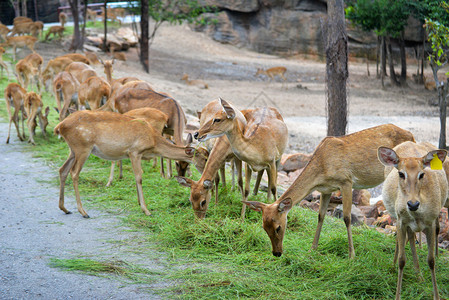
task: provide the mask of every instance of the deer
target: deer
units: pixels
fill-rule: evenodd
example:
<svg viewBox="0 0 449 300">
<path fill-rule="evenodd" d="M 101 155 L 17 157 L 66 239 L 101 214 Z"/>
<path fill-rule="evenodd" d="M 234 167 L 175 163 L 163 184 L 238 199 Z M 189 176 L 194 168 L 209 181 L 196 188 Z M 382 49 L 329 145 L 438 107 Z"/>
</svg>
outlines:
<svg viewBox="0 0 449 300">
<path fill-rule="evenodd" d="M 0 24 L 0 36 L 3 40 L 4 41 L 6 42 L 7 40 L 7 36 L 11 31 L 6 25 L 2 24 Z"/>
<path fill-rule="evenodd" d="M 169 116 L 167 127 L 164 129 L 164 133 L 173 136 L 175 144 L 180 145 L 184 145 L 183 136 L 184 129 L 186 122 L 186 118 L 183 109 L 176 100 L 169 96 L 155 91 L 151 89 L 145 89 L 128 87 L 127 85 L 142 84 L 141 82 L 133 82 L 126 83 L 113 97 L 110 97 L 109 101 L 99 109 L 103 111 L 113 111 L 121 113 L 124 113 L 133 109 L 144 107 L 152 107 L 160 110 Z M 189 164 L 182 161 L 175 163 L 179 176 L 184 176 Z M 171 172 L 169 168 L 169 177 L 171 176 Z"/>
<path fill-rule="evenodd" d="M 208 84 L 201 80 L 189 80 L 188 75 L 186 74 L 184 74 L 181 79 L 185 81 L 187 85 L 196 86 L 203 89 L 208 89 Z"/>
<path fill-rule="evenodd" d="M 37 37 L 43 37 L 43 33 L 44 23 L 41 21 L 36 21 L 32 23 L 34 24 L 30 26 L 31 31 L 31 35 Z"/>
<path fill-rule="evenodd" d="M 265 70 L 260 68 L 258 68 L 256 73 L 255 76 L 261 75 L 265 75 L 269 77 L 271 82 L 271 80 L 275 80 L 275 76 L 279 76 L 280 77 L 285 81 L 286 81 L 286 79 L 284 75 L 287 70 L 287 68 L 285 67 L 279 66 L 277 67 L 273 67 Z"/>
<path fill-rule="evenodd" d="M 16 48 L 19 47 L 24 48 L 22 47 L 27 47 L 33 52 L 35 52 L 34 47 L 35 43 L 37 42 L 37 38 L 33 36 L 8 36 L 5 45 L 13 48 L 13 60 L 16 61 Z"/>
<path fill-rule="evenodd" d="M 7 138 L 6 143 L 8 144 L 10 139 L 11 123 L 14 122 L 19 140 L 22 141 L 25 141 L 24 120 L 26 117 L 26 113 L 24 109 L 24 102 L 25 94 L 28 92 L 17 83 L 10 83 L 4 91 L 4 96 L 8 113 L 9 125 Z M 20 132 L 19 125 L 20 119 L 19 112 L 22 120 L 22 135 Z M 11 109 L 14 109 L 14 113 L 11 112 Z"/>
<path fill-rule="evenodd" d="M 16 24 L 14 24 L 12 31 L 11 30 L 10 36 L 19 35 L 29 35 L 31 34 L 33 30 L 37 30 L 33 27 L 35 27 L 35 25 L 33 21 L 25 21 L 21 22 L 17 22 Z"/>
<path fill-rule="evenodd" d="M 4 61 L 3 60 L 3 54 L 5 53 L 5 49 L 2 47 L 0 47 L 0 61 L 1 75 L 0 79 L 3 78 L 3 70 L 6 70 L 8 80 L 9 82 L 9 72 L 8 67 Z"/>
<path fill-rule="evenodd" d="M 78 53 L 67 53 L 69 54 L 65 54 L 57 57 L 64 57 L 68 58 L 72 60 L 72 62 L 80 62 L 84 63 L 88 65 L 90 65 L 90 60 L 86 57 L 88 56 Z"/>
<path fill-rule="evenodd" d="M 80 83 L 71 73 L 65 71 L 61 71 L 54 79 L 53 84 L 53 91 L 56 98 L 58 107 L 59 119 L 61 121 L 67 116 L 70 105 L 75 105 L 77 111 L 78 109 L 78 91 Z M 63 104 L 61 108 L 61 103 Z"/>
<path fill-rule="evenodd" d="M 37 53 L 31 53 L 24 58 L 18 61 L 15 67 L 16 73 L 16 77 L 23 88 L 28 89 L 28 84 L 34 81 L 39 91 L 40 91 L 42 78 L 41 75 L 41 67 L 43 63 L 43 58 Z"/>
<path fill-rule="evenodd" d="M 245 200 L 249 193 L 250 183 L 252 171 L 258 172 L 266 170 L 268 175 L 268 183 L 269 187 L 267 195 L 268 202 L 272 194 L 277 200 L 277 165 L 287 145 L 288 139 L 288 132 L 287 127 L 277 109 L 269 107 L 253 109 L 249 120 L 233 105 L 220 98 L 218 100 L 221 105 L 221 109 L 215 110 L 212 118 L 198 129 L 194 136 L 199 142 L 224 135 L 229 139 L 233 153 L 240 160 L 246 162 L 245 177 Z M 246 206 L 243 206 L 241 214 L 242 219 L 244 219 Z"/>
<path fill-rule="evenodd" d="M 332 192 L 340 190 L 342 195 L 343 209 L 343 218 L 347 231 L 349 256 L 352 260 L 355 256 L 352 237 L 351 224 L 352 189 L 362 189 L 374 187 L 382 183 L 385 179 L 384 167 L 377 158 L 377 149 L 381 146 L 393 147 L 405 141 L 415 141 L 412 133 L 392 124 L 384 124 L 340 137 L 325 137 L 316 148 L 309 162 L 302 172 L 281 197 L 271 204 L 267 204 L 255 201 L 247 201 L 243 202 L 250 208 L 256 211 L 262 212 L 263 227 L 272 242 L 272 252 L 274 256 L 279 257 L 283 254 L 283 239 L 287 224 L 287 215 L 291 208 L 316 189 L 321 193 L 317 227 L 312 245 L 313 250 L 317 249 L 323 223 L 331 197 Z"/>
<path fill-rule="evenodd" d="M 39 118 L 39 125 L 43 135 L 46 139 L 46 128 L 48 124 L 49 107 L 46 108 L 45 113 L 42 112 L 43 107 L 43 103 L 41 99 L 41 96 L 32 91 L 25 94 L 24 104 L 24 108 L 26 113 L 28 117 L 27 124 L 29 131 L 29 143 L 35 145 L 34 137 L 35 133 L 35 129 L 37 126 L 36 122 L 36 118 Z"/>
<path fill-rule="evenodd" d="M 97 78 L 97 74 L 95 70 L 90 66 L 84 63 L 80 62 L 71 62 L 64 70 L 70 73 L 81 83 L 85 82 L 89 77 L 96 76 Z"/>
<path fill-rule="evenodd" d="M 54 39 L 58 34 L 60 40 L 62 39 L 65 28 L 64 26 L 54 25 L 49 28 L 45 37 L 45 41 L 47 41 L 51 34 L 52 34 Z"/>
<path fill-rule="evenodd" d="M 409 142 L 405 142 L 393 148 L 383 147 L 378 147 L 378 159 L 385 167 L 394 167 L 397 171 L 391 171 L 385 181 L 382 192 L 383 198 L 388 209 L 397 219 L 397 245 L 399 261 L 398 268 L 398 276 L 396 292 L 396 300 L 401 298 L 403 271 L 406 262 L 405 251 L 406 238 L 414 237 L 416 232 L 424 231 L 428 241 L 428 253 L 427 260 L 431 273 L 433 288 L 433 299 L 439 299 L 435 270 L 435 250 L 440 210 L 445 205 L 448 195 L 448 181 L 442 165 L 446 158 L 447 150 L 439 149 L 429 151 L 425 145 Z M 414 240 L 409 243 L 414 244 Z"/>
<path fill-rule="evenodd" d="M 97 12 L 91 9 L 87 8 L 86 13 L 87 13 L 87 17 L 88 21 L 89 19 L 93 22 L 94 26 L 96 21 L 97 16 Z"/>
<path fill-rule="evenodd" d="M 49 85 L 49 81 L 50 83 L 53 79 L 54 75 L 55 75 L 65 70 L 66 67 L 74 61 L 71 58 L 67 57 L 58 57 L 53 59 L 48 62 L 46 67 L 42 73 L 42 81 L 45 87 L 46 91 L 48 91 Z"/>
<path fill-rule="evenodd" d="M 89 62 L 89 64 L 94 65 L 100 64 L 100 62 L 98 57 L 94 52 L 90 52 L 86 51 L 84 53 Z"/>
<path fill-rule="evenodd" d="M 66 13 L 62 12 L 60 12 L 59 15 L 59 21 L 61 25 L 61 27 L 64 27 L 66 22 L 67 22 L 68 17 Z"/>
<path fill-rule="evenodd" d="M 29 18 L 24 16 L 17 16 L 19 17 L 15 17 L 13 21 L 13 25 L 17 25 L 18 23 L 25 22 L 32 22 L 32 19 Z"/>
<path fill-rule="evenodd" d="M 71 174 L 76 197 L 78 211 L 85 218 L 89 218 L 87 212 L 83 209 L 78 188 L 79 175 L 84 164 L 90 154 L 108 160 L 118 160 L 130 158 L 136 182 L 138 201 L 143 212 L 147 215 L 151 215 L 144 201 L 142 186 L 142 174 L 141 159 L 146 160 L 156 156 L 163 156 L 171 159 L 183 161 L 193 161 L 195 148 L 175 145 L 168 141 L 147 122 L 143 119 L 137 119 L 113 112 L 83 110 L 73 113 L 55 127 L 54 134 L 63 137 L 70 149 L 69 157 L 59 170 L 60 180 L 60 187 L 59 208 L 66 214 L 71 213 L 64 207 L 64 188 L 66 179 L 69 173 Z"/>
<path fill-rule="evenodd" d="M 107 18 L 111 20 L 111 22 L 116 21 L 121 25 L 121 20 L 117 18 L 117 15 L 115 14 L 113 9 L 108 9 L 107 14 Z M 104 23 L 105 15 L 105 11 L 104 7 L 101 7 L 101 12 L 100 16 Z"/>
<path fill-rule="evenodd" d="M 109 83 L 103 78 L 96 76 L 92 76 L 87 79 L 79 85 L 78 92 L 78 101 L 81 106 L 91 110 L 95 110 L 99 108 L 105 104 L 109 97 L 111 92 L 111 88 Z"/>
</svg>

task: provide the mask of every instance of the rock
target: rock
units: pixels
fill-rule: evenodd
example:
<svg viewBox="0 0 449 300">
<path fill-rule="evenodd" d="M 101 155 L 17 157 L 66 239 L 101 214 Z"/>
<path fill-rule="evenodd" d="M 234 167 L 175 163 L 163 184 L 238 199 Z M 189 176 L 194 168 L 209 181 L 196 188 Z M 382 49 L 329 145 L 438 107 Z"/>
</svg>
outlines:
<svg viewBox="0 0 449 300">
<path fill-rule="evenodd" d="M 208 4 L 213 5 L 220 9 L 224 9 L 237 12 L 249 13 L 250 12 L 257 12 L 260 8 L 258 0 L 245 0 L 241 1 L 233 0 L 211 0 L 213 1 L 208 0 Z"/>
<path fill-rule="evenodd" d="M 367 218 L 369 217 L 365 218 L 365 224 L 369 226 L 375 224 L 373 223 L 377 220 L 374 218 Z"/>
<path fill-rule="evenodd" d="M 296 179 L 302 172 L 305 169 L 301 169 L 297 170 L 294 170 L 296 171 L 290 172 L 288 174 L 289 180 L 293 183 Z"/>
<path fill-rule="evenodd" d="M 375 221 L 373 225 L 380 227 L 385 228 L 385 226 L 389 225 L 393 225 L 393 220 L 389 214 L 384 214 L 384 215 L 380 217 Z"/>
<path fill-rule="evenodd" d="M 134 35 L 134 33 L 131 28 L 127 27 L 121 27 L 117 32 L 117 36 L 121 39 L 125 40 L 130 46 L 130 47 L 134 47 L 136 46 L 138 42 L 138 38 Z"/>
<path fill-rule="evenodd" d="M 351 212 L 351 224 L 354 225 L 359 225 L 364 223 L 365 221 L 365 217 L 361 210 L 359 209 L 354 205 L 352 205 Z M 343 217 L 343 205 L 338 205 L 334 210 L 332 213 L 332 216 L 342 219 Z"/>
<path fill-rule="evenodd" d="M 367 218 L 371 218 L 376 219 L 379 217 L 379 213 L 377 207 L 375 206 L 358 206 L 358 207 L 362 212 L 365 216 Z"/>
<path fill-rule="evenodd" d="M 312 155 L 305 154 L 301 153 L 296 153 L 294 154 L 284 154 L 281 159 L 281 162 L 282 170 L 288 172 L 292 172 L 301 169 L 303 169 L 309 161 Z"/>
<path fill-rule="evenodd" d="M 357 205 L 362 206 L 368 206 L 370 205 L 370 201 L 371 195 L 369 191 L 364 189 L 360 190 L 353 190 L 353 197 L 352 202 Z"/>
<path fill-rule="evenodd" d="M 299 205 L 304 208 L 308 208 L 310 209 L 318 212 L 319 210 L 319 203 L 315 202 L 310 202 L 306 200 L 302 200 Z"/>
</svg>

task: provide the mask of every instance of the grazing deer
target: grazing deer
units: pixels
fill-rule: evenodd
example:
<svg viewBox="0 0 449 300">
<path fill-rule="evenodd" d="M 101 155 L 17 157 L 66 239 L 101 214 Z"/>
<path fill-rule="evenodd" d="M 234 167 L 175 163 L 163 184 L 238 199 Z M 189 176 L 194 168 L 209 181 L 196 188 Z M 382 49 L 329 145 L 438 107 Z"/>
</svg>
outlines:
<svg viewBox="0 0 449 300">
<path fill-rule="evenodd" d="M 25 22 L 32 22 L 32 19 L 29 18 L 24 16 L 17 16 L 19 17 L 15 17 L 13 21 L 13 25 L 17 25 L 18 23 Z"/>
<path fill-rule="evenodd" d="M 7 36 L 10 32 L 11 31 L 6 25 L 2 24 L 0 24 L 0 36 L 3 40 L 4 41 L 6 42 L 7 40 Z"/>
<path fill-rule="evenodd" d="M 14 25 L 12 30 L 10 34 L 10 36 L 19 35 L 29 35 L 34 31 L 36 30 L 35 25 L 33 21 L 28 21 L 24 22 L 19 22 Z"/>
<path fill-rule="evenodd" d="M 84 63 L 88 65 L 90 65 L 90 61 L 85 55 L 78 53 L 67 53 L 69 54 L 65 54 L 57 57 L 64 57 L 68 58 L 72 60 L 72 62 L 80 62 Z"/>
<path fill-rule="evenodd" d="M 201 80 L 189 80 L 188 75 L 186 74 L 184 74 L 181 79 L 182 80 L 184 80 L 188 85 L 197 86 L 200 88 L 204 89 L 208 89 L 208 84 Z"/>
<path fill-rule="evenodd" d="M 97 76 L 96 72 L 92 67 L 87 64 L 80 62 L 71 62 L 64 70 L 70 73 L 81 83 L 82 83 L 88 79 L 88 78 L 93 76 Z"/>
<path fill-rule="evenodd" d="M 35 21 L 31 27 L 31 35 L 35 36 L 36 37 L 43 37 L 43 31 L 44 23 L 41 21 Z"/>
<path fill-rule="evenodd" d="M 224 135 L 228 137 L 232 150 L 237 158 L 242 161 L 246 162 L 245 179 L 245 200 L 249 193 L 250 183 L 252 171 L 258 172 L 267 169 L 269 189 L 267 195 L 268 201 L 273 196 L 277 200 L 277 169 L 276 165 L 278 164 L 287 144 L 288 138 L 288 132 L 287 127 L 278 111 L 274 108 L 262 108 L 254 109 L 251 114 L 251 118 L 247 120 L 243 114 L 231 104 L 220 98 L 221 109 L 214 111 L 213 117 L 201 127 L 194 135 L 199 142 Z M 244 218 L 246 205 L 242 207 L 242 218 Z"/>
<path fill-rule="evenodd" d="M 330 200 L 332 192 L 340 190 L 342 194 L 343 208 L 343 217 L 347 230 L 349 254 L 349 258 L 354 258 L 355 254 L 352 240 L 351 223 L 352 189 L 362 189 L 375 187 L 385 180 L 384 167 L 377 159 L 377 149 L 381 146 L 393 147 L 405 141 L 414 141 L 413 135 L 408 131 L 391 124 L 378 126 L 340 137 L 325 137 L 315 150 L 308 164 L 294 182 L 278 200 L 271 204 L 267 204 L 255 201 L 249 201 L 245 202 L 251 209 L 262 212 L 263 220 L 263 227 L 271 239 L 273 254 L 278 257 L 282 255 L 283 249 L 282 245 L 287 223 L 287 214 L 294 205 L 298 203 L 314 190 L 321 192 L 317 229 L 313 240 L 312 249 L 317 249 L 321 230 Z"/>
<path fill-rule="evenodd" d="M 48 124 L 49 107 L 46 108 L 45 113 L 42 112 L 43 104 L 42 99 L 41 101 L 41 96 L 33 92 L 29 92 L 25 95 L 24 104 L 24 108 L 26 113 L 28 117 L 27 124 L 29 131 L 29 143 L 35 145 L 34 137 L 35 133 L 35 129 L 37 126 L 36 121 L 36 117 L 40 118 L 39 119 L 39 125 L 41 129 L 43 136 L 46 137 L 46 128 Z"/>
<path fill-rule="evenodd" d="M 397 171 L 391 171 L 386 179 L 382 192 L 385 203 L 391 213 L 397 217 L 397 244 L 399 260 L 398 275 L 396 294 L 396 299 L 400 299 L 404 266 L 406 262 L 405 249 L 407 238 L 414 237 L 416 232 L 425 231 L 428 243 L 428 253 L 427 260 L 431 273 L 433 288 L 433 299 L 439 299 L 438 291 L 435 273 L 435 250 L 437 235 L 439 213 L 448 198 L 448 184 L 446 174 L 441 165 L 447 157 L 447 150 L 436 149 L 429 152 L 426 146 L 419 144 L 408 142 L 399 145 L 394 148 L 382 147 L 378 148 L 378 157 L 381 163 L 388 167 L 394 167 Z"/>
<path fill-rule="evenodd" d="M 8 36 L 5 45 L 13 48 L 13 60 L 16 61 L 16 49 L 17 47 L 24 48 L 22 47 L 27 47 L 33 52 L 35 52 L 34 47 L 35 43 L 37 42 L 37 38 L 33 36 Z"/>
<path fill-rule="evenodd" d="M 94 65 L 100 64 L 100 62 L 98 56 L 93 52 L 84 51 L 85 55 L 89 62 L 89 64 Z"/>
<path fill-rule="evenodd" d="M 110 95 L 111 91 L 110 85 L 104 78 L 96 76 L 92 76 L 87 79 L 79 85 L 78 97 L 79 105 L 91 110 L 95 110 L 99 108 L 106 103 Z"/>
<path fill-rule="evenodd" d="M 26 89 L 28 89 L 28 85 L 31 80 L 31 85 L 35 83 L 39 91 L 41 90 L 42 77 L 41 76 L 41 67 L 43 63 L 43 58 L 37 53 L 31 53 L 24 58 L 18 61 L 15 67 L 16 72 L 16 76 L 20 85 Z"/>
<path fill-rule="evenodd" d="M 106 160 L 119 160 L 129 157 L 131 161 L 137 187 L 138 202 L 146 215 L 151 215 L 144 201 L 142 187 L 142 174 L 141 159 L 146 160 L 156 156 L 162 156 L 172 159 L 183 161 L 192 161 L 194 154 L 194 148 L 174 145 L 168 141 L 150 125 L 142 119 L 138 119 L 112 112 L 96 111 L 86 111 L 74 112 L 55 127 L 55 134 L 62 136 L 70 148 L 70 155 L 59 171 L 60 175 L 60 189 L 59 208 L 66 213 L 71 213 L 64 207 L 64 187 L 67 176 L 71 174 L 76 197 L 78 211 L 86 218 L 89 217 L 81 203 L 78 186 L 79 174 L 85 162 L 91 153 Z"/>
<path fill-rule="evenodd" d="M 61 27 L 64 27 L 66 22 L 67 22 L 68 17 L 66 13 L 62 12 L 60 12 L 59 15 L 59 21 L 61 25 Z"/>
<path fill-rule="evenodd" d="M 19 84 L 15 83 L 10 83 L 4 91 L 4 96 L 8 113 L 9 125 L 8 134 L 7 138 L 6 143 L 9 143 L 10 137 L 11 123 L 14 122 L 16 129 L 18 137 L 21 141 L 25 141 L 24 120 L 26 117 L 26 113 L 24 110 L 24 101 L 26 90 L 22 88 Z M 20 120 L 19 111 L 22 119 L 22 134 L 20 133 L 19 124 Z M 14 113 L 12 115 L 11 111 L 12 107 L 14 109 Z"/>
<path fill-rule="evenodd" d="M 46 91 L 48 91 L 49 85 L 55 75 L 65 70 L 66 67 L 74 61 L 68 57 L 58 57 L 53 59 L 48 62 L 46 67 L 42 73 L 42 81 L 45 87 Z"/>
<path fill-rule="evenodd" d="M 87 17 L 88 21 L 89 19 L 93 22 L 94 26 L 96 21 L 97 16 L 97 12 L 88 8 L 87 7 L 86 14 L 87 12 Z"/>
<path fill-rule="evenodd" d="M 52 34 L 54 39 L 58 34 L 60 40 L 61 39 L 62 39 L 65 28 L 64 26 L 54 25 L 49 28 L 45 37 L 46 42 L 50 36 Z"/>
<path fill-rule="evenodd" d="M 164 113 L 157 109 L 151 108 L 138 108 L 123 114 L 135 118 L 140 118 L 144 119 L 158 132 L 162 135 L 163 129 L 165 128 L 168 121 L 168 116 Z M 111 169 L 109 179 L 106 185 L 108 187 L 111 185 L 113 180 L 115 163 L 113 161 L 111 164 Z M 122 174 L 122 170 L 121 159 L 120 162 L 120 174 L 119 179 L 123 178 Z"/>
<path fill-rule="evenodd" d="M 53 91 L 57 101 L 59 116 L 59 120 L 62 121 L 68 114 L 68 110 L 71 105 L 75 105 L 77 111 L 78 109 L 78 94 L 79 82 L 73 75 L 66 71 L 62 71 L 55 76 L 53 83 Z M 62 107 L 60 106 L 62 102 Z"/>
<path fill-rule="evenodd" d="M 3 69 L 6 70 L 8 81 L 9 79 L 9 72 L 8 68 L 6 64 L 3 60 L 3 54 L 5 53 L 5 49 L 2 47 L 0 47 L 0 61 L 1 75 L 0 79 L 4 78 L 3 77 Z"/>
<path fill-rule="evenodd" d="M 279 76 L 280 77 L 285 81 L 286 81 L 286 79 L 284 75 L 287 70 L 285 67 L 278 66 L 280 67 L 275 67 L 264 70 L 265 69 L 258 68 L 256 73 L 255 76 L 261 75 L 265 75 L 269 77 L 271 82 L 271 80 L 275 80 L 275 76 Z"/>
</svg>

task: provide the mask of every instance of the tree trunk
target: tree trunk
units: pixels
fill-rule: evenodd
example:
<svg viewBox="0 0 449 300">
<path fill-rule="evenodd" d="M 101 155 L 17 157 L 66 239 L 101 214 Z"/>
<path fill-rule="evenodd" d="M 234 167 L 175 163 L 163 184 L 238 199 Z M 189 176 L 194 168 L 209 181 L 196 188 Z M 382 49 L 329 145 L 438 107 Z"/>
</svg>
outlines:
<svg viewBox="0 0 449 300">
<path fill-rule="evenodd" d="M 149 73 L 149 1 L 141 1 L 141 25 L 140 54 L 140 59 L 143 67 L 146 72 Z"/>
<path fill-rule="evenodd" d="M 385 88 L 385 74 L 386 76 L 385 69 L 386 60 L 385 57 L 385 37 L 383 36 L 381 36 L 381 43 L 380 47 L 381 55 L 381 68 L 380 73 L 381 71 L 380 77 L 381 75 L 381 82 L 382 88 Z"/>
<path fill-rule="evenodd" d="M 81 51 L 82 49 L 83 51 L 83 47 L 85 39 L 85 31 L 87 20 L 86 18 L 87 14 L 88 3 L 86 2 L 89 0 L 84 0 L 83 17 L 83 23 L 81 35 L 82 45 Z"/>
<path fill-rule="evenodd" d="M 26 0 L 22 0 L 22 16 L 28 17 L 27 16 L 27 2 Z"/>
<path fill-rule="evenodd" d="M 83 46 L 83 41 L 81 37 L 79 25 L 79 11 L 78 0 L 69 0 L 69 2 L 71 9 L 73 19 L 74 27 L 74 34 L 72 39 L 72 43 L 70 49 L 76 52 L 78 50 L 82 50 Z"/>
<path fill-rule="evenodd" d="M 15 18 L 16 17 L 20 16 L 20 7 L 19 0 L 13 0 L 15 1 L 11 1 L 15 14 Z"/>
<path fill-rule="evenodd" d="M 104 3 L 104 34 L 103 45 L 103 49 L 106 53 L 107 51 L 107 0 L 105 0 Z"/>
<path fill-rule="evenodd" d="M 37 0 L 34 0 L 34 4 L 35 16 L 35 21 L 38 21 L 39 20 L 38 15 L 38 13 Z"/>
<path fill-rule="evenodd" d="M 401 72 L 400 81 L 401 85 L 405 85 L 406 84 L 407 68 L 406 55 L 405 48 L 404 35 L 402 32 L 401 35 L 399 39 L 400 50 L 401 62 Z"/>
<path fill-rule="evenodd" d="M 388 35 L 386 38 L 387 54 L 389 63 L 390 77 L 390 81 L 393 87 L 394 86 L 398 86 L 399 84 L 397 79 L 396 76 L 394 68 L 393 55 L 392 50 L 390 37 Z"/>
<path fill-rule="evenodd" d="M 376 78 L 380 78 L 379 67 L 380 58 L 381 52 L 380 54 L 381 41 L 381 37 L 379 36 L 377 37 L 376 50 Z"/>
<path fill-rule="evenodd" d="M 328 15 L 326 43 L 326 66 L 328 103 L 327 107 L 328 123 L 327 136 L 341 136 L 346 134 L 347 120 L 346 82 L 348 77 L 348 38 L 346 32 L 345 26 L 344 5 L 343 0 L 328 1 Z"/>
<path fill-rule="evenodd" d="M 449 78 L 445 84 L 440 83 L 438 77 L 438 72 L 440 69 L 440 67 L 431 63 L 430 65 L 431 67 L 438 94 L 439 113 L 440 117 L 440 124 L 439 149 L 446 149 L 446 117 L 447 115 L 446 98 L 448 91 Z"/>
</svg>

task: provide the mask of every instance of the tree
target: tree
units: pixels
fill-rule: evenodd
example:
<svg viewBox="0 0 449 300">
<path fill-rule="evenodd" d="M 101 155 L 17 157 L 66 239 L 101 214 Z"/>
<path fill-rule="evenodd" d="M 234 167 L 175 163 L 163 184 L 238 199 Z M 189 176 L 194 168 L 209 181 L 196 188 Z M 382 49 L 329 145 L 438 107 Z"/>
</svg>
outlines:
<svg viewBox="0 0 449 300">
<path fill-rule="evenodd" d="M 73 19 L 74 27 L 74 33 L 72 38 L 72 42 L 70 48 L 70 49 L 75 51 L 78 50 L 82 50 L 83 44 L 83 40 L 81 37 L 79 26 L 79 4 L 78 0 L 68 0 L 70 7 Z"/>
<path fill-rule="evenodd" d="M 328 16 L 327 27 L 322 31 L 326 33 L 325 37 L 326 51 L 326 63 L 327 101 L 327 109 L 328 123 L 327 136 L 341 136 L 346 134 L 347 116 L 346 81 L 348 77 L 348 38 L 346 33 L 343 3 L 343 0 L 328 1 Z"/>
<path fill-rule="evenodd" d="M 163 23 L 167 22 L 171 24 L 180 24 L 184 22 L 192 23 L 193 22 L 206 22 L 205 19 L 200 17 L 201 14 L 212 11 L 212 7 L 208 6 L 201 6 L 197 0 L 155 0 L 151 1 L 147 0 L 142 0 L 140 4 L 141 23 L 140 52 L 140 59 L 146 72 L 149 72 L 149 50 L 158 30 Z M 150 31 L 149 17 L 154 22 Z"/>
</svg>

